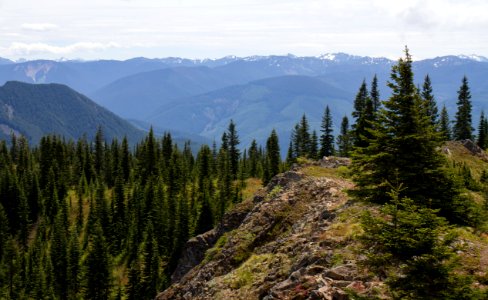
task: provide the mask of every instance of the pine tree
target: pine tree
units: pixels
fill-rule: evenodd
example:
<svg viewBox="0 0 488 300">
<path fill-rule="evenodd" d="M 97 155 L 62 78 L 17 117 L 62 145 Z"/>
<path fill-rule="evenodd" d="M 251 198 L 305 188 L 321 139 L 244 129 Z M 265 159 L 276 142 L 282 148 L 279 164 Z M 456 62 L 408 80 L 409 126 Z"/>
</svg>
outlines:
<svg viewBox="0 0 488 300">
<path fill-rule="evenodd" d="M 480 148 L 485 149 L 487 148 L 488 138 L 488 128 L 486 128 L 486 120 L 484 114 L 484 113 L 482 110 L 480 117 L 480 119 L 478 129 L 478 135 L 477 144 Z"/>
<path fill-rule="evenodd" d="M 381 107 L 380 94 L 378 88 L 378 80 L 376 75 L 375 73 L 371 86 L 370 97 L 372 101 L 373 107 L 373 111 L 376 113 L 379 109 Z"/>
<path fill-rule="evenodd" d="M 68 299 L 77 299 L 80 291 L 80 284 L 79 284 L 81 272 L 79 262 L 82 254 L 80 248 L 78 240 L 78 235 L 75 229 L 71 234 L 68 247 L 67 260 L 67 271 L 68 293 Z"/>
<path fill-rule="evenodd" d="M 289 167 L 290 166 L 295 162 L 295 158 L 296 158 L 294 154 L 293 147 L 294 149 L 292 140 L 290 140 L 288 150 L 287 149 L 286 163 Z"/>
<path fill-rule="evenodd" d="M 238 168 L 239 164 L 240 152 L 238 147 L 240 142 L 239 143 L 239 138 L 236 129 L 235 123 L 231 119 L 228 129 L 229 154 L 230 161 L 230 165 L 231 173 L 233 177 L 233 179 L 237 179 Z"/>
<path fill-rule="evenodd" d="M 105 167 L 105 141 L 102 128 L 103 127 L 99 126 L 95 137 L 95 162 L 94 160 L 95 171 L 99 179 L 100 177 L 104 175 Z"/>
<path fill-rule="evenodd" d="M 424 101 L 425 109 L 425 113 L 431 118 L 431 122 L 434 127 L 438 124 L 438 118 L 439 118 L 437 105 L 433 93 L 431 82 L 429 75 L 426 75 L 424 81 L 422 88 L 422 92 L 421 95 Z"/>
<path fill-rule="evenodd" d="M 330 156 L 334 154 L 334 137 L 332 133 L 333 131 L 333 126 L 331 114 L 328 104 L 325 109 L 324 114 L 322 119 L 321 130 L 322 134 L 321 135 L 321 144 L 320 155 L 321 157 L 326 156 Z"/>
<path fill-rule="evenodd" d="M 318 157 L 319 150 L 318 145 L 318 136 L 316 130 L 313 130 L 310 142 L 310 151 L 308 155 L 309 158 L 313 159 L 317 159 Z"/>
<path fill-rule="evenodd" d="M 249 149 L 248 154 L 249 158 L 248 167 L 248 171 L 247 171 L 250 177 L 255 177 L 253 178 L 259 177 L 258 169 L 258 165 L 260 160 L 257 143 L 255 139 L 254 138 Z"/>
<path fill-rule="evenodd" d="M 3 205 L 0 203 L 0 263 L 2 260 L 3 254 L 4 254 L 9 235 L 9 229 L 8 218 L 5 212 Z"/>
<path fill-rule="evenodd" d="M 146 231 L 146 240 L 144 246 L 144 268 L 142 274 L 142 288 L 144 292 L 144 298 L 149 299 L 153 299 L 156 295 L 159 288 L 159 257 L 157 253 L 157 248 L 158 248 L 156 240 L 154 236 L 153 228 L 151 222 L 149 222 L 148 227 Z"/>
<path fill-rule="evenodd" d="M 441 139 L 444 141 L 450 141 L 452 138 L 451 128 L 450 123 L 449 116 L 447 110 L 445 106 L 443 106 L 440 117 L 439 126 L 439 131 L 441 135 Z"/>
<path fill-rule="evenodd" d="M 301 119 L 299 123 L 295 127 L 295 136 L 293 140 L 293 144 L 295 145 L 296 150 L 295 157 L 306 157 L 310 152 L 310 146 L 311 140 L 309 123 L 307 118 L 305 114 L 303 114 Z"/>
<path fill-rule="evenodd" d="M 127 299 L 130 300 L 138 300 L 143 298 L 143 290 L 141 282 L 141 273 L 140 266 L 139 262 L 134 262 L 130 265 L 128 273 L 128 281 L 126 291 L 127 289 Z"/>
<path fill-rule="evenodd" d="M 86 281 L 85 298 L 93 300 L 105 300 L 109 298 L 111 282 L 110 273 L 110 267 L 108 249 L 100 223 L 97 222 L 95 225 L 92 242 L 91 242 L 86 260 Z"/>
<path fill-rule="evenodd" d="M 55 284 L 54 286 L 56 294 L 60 299 L 67 299 L 68 293 L 68 283 L 67 279 L 68 261 L 67 248 L 68 245 L 66 237 L 67 234 L 64 220 L 63 219 L 64 217 L 60 211 L 56 217 L 53 231 L 53 235 L 51 245 L 50 257 L 53 267 L 55 270 L 54 274 Z"/>
<path fill-rule="evenodd" d="M 351 149 L 350 135 L 349 128 L 349 121 L 347 116 L 344 116 L 341 123 L 340 135 L 337 138 L 338 151 L 340 156 L 343 157 L 349 157 L 349 156 Z"/>
<path fill-rule="evenodd" d="M 210 205 L 210 197 L 209 193 L 208 188 L 203 188 L 203 191 L 201 191 L 201 195 L 202 199 L 201 202 L 202 204 L 200 210 L 195 228 L 195 233 L 196 235 L 204 233 L 212 229 L 213 227 L 213 214 L 212 209 Z"/>
<path fill-rule="evenodd" d="M 384 205 L 381 209 L 381 216 L 373 216 L 369 213 L 365 214 L 362 221 L 364 232 L 360 237 L 366 252 L 366 258 L 365 265 L 378 274 L 387 274 L 388 278 L 384 281 L 389 287 L 394 299 L 475 299 L 469 286 L 462 278 L 453 272 L 453 265 L 447 262 L 454 255 L 451 249 L 453 240 L 446 237 L 447 223 L 444 218 L 439 217 L 436 210 L 415 205 L 411 199 L 398 197 L 401 186 L 391 192 L 392 199 L 390 204 Z"/>
<path fill-rule="evenodd" d="M 356 96 L 354 103 L 354 111 L 352 112 L 352 116 L 358 120 L 361 116 L 366 104 L 366 99 L 370 97 L 368 97 L 368 92 L 366 82 L 364 79 L 363 81 Z"/>
<path fill-rule="evenodd" d="M 471 99 L 471 95 L 468 83 L 467 77 L 463 76 L 462 84 L 458 92 L 458 102 L 457 100 L 458 109 L 456 113 L 456 118 L 454 127 L 453 131 L 454 139 L 459 140 L 472 139 L 472 132 L 473 132 L 471 111 L 472 109 Z"/>
<path fill-rule="evenodd" d="M 357 120 L 356 124 L 354 124 L 354 131 L 353 129 L 354 137 L 354 147 L 367 147 L 371 138 L 372 138 L 371 130 L 373 130 L 373 126 L 376 117 L 373 108 L 373 103 L 371 98 L 365 98 L 364 108 L 360 116 Z"/>
<path fill-rule="evenodd" d="M 279 173 L 280 169 L 281 161 L 281 157 L 279 143 L 278 136 L 275 130 L 273 129 L 270 135 L 267 140 L 266 145 L 266 156 L 268 163 L 268 173 L 269 179 Z"/>
<path fill-rule="evenodd" d="M 421 106 L 422 100 L 413 82 L 412 61 L 408 49 L 405 49 L 405 58 L 401 58 L 396 65 L 392 67 L 391 80 L 388 84 L 392 91 L 392 95 L 384 104 L 384 109 L 379 111 L 379 121 L 376 129 L 372 131 L 373 137 L 368 147 L 358 149 L 354 156 L 353 165 L 354 180 L 357 186 L 357 190 L 351 192 L 363 199 L 383 203 L 388 201 L 389 184 L 397 185 L 401 183 L 404 187 L 399 197 L 409 197 L 421 206 L 429 206 L 441 209 L 440 213 L 454 221 L 464 222 L 458 219 L 459 216 L 467 217 L 466 206 L 462 207 L 467 202 L 460 201 L 460 192 L 451 176 L 447 174 L 444 168 L 445 160 L 437 150 L 440 140 L 431 123 L 431 118 L 422 113 Z"/>
</svg>

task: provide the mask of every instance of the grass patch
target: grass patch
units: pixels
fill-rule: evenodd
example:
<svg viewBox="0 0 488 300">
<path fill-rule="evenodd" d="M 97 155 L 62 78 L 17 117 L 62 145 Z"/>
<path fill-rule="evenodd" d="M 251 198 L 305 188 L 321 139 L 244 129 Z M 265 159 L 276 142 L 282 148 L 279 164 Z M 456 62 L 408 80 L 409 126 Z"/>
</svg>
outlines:
<svg viewBox="0 0 488 300">
<path fill-rule="evenodd" d="M 251 197 L 261 188 L 262 188 L 262 180 L 257 178 L 249 178 L 245 180 L 245 187 L 242 191 L 243 200 Z"/>
<path fill-rule="evenodd" d="M 214 246 L 206 251 L 205 256 L 202 262 L 202 264 L 205 264 L 211 260 L 218 254 L 220 253 L 223 247 L 227 242 L 228 238 L 228 233 L 224 233 L 217 241 Z"/>
<path fill-rule="evenodd" d="M 271 272 L 275 271 L 277 266 L 279 269 L 279 275 L 287 275 L 291 267 L 289 259 L 284 254 L 277 254 L 265 253 L 267 254 L 252 255 L 238 268 L 223 277 L 223 282 L 232 289 L 237 290 L 245 290 L 253 285 L 259 285 L 263 282 L 265 277 Z"/>
<path fill-rule="evenodd" d="M 473 176 L 478 181 L 483 170 L 488 168 L 488 162 L 483 161 L 481 158 L 474 155 L 467 149 L 461 144 L 457 142 L 447 142 L 446 145 L 450 151 L 451 155 L 447 156 L 452 166 L 452 162 L 464 164 L 470 168 Z"/>
<path fill-rule="evenodd" d="M 321 177 L 342 178 L 347 178 L 349 173 L 349 169 L 345 166 L 341 166 L 337 168 L 327 168 L 319 166 L 313 165 L 302 168 L 302 172 L 305 174 L 312 177 Z"/>
</svg>

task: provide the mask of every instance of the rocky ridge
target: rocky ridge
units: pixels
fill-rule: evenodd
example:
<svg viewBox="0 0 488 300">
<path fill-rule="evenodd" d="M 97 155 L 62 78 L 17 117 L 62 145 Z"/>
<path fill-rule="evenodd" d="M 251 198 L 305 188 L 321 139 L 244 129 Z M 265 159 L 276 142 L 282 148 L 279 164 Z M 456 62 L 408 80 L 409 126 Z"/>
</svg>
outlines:
<svg viewBox="0 0 488 300">
<path fill-rule="evenodd" d="M 373 294 L 382 283 L 363 272 L 355 265 L 358 254 L 354 251 L 355 245 L 353 237 L 358 231 L 358 219 L 363 209 L 360 204 L 350 202 L 344 190 L 352 188 L 352 183 L 336 175 L 336 170 L 321 166 L 341 166 L 343 162 L 337 163 L 329 158 L 320 164 L 306 167 L 296 167 L 291 171 L 279 175 L 273 178 L 267 187 L 259 191 L 253 198 L 243 202 L 226 215 L 222 223 L 215 229 L 190 240 L 175 272 L 172 277 L 173 284 L 169 288 L 158 295 L 157 299 L 349 299 L 348 291 L 363 294 Z"/>
</svg>

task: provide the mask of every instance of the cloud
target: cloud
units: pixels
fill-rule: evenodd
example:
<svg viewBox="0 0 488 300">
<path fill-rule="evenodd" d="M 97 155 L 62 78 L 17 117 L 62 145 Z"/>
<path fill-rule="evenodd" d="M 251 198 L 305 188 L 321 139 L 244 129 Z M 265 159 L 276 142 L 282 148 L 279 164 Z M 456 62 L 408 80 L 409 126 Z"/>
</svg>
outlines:
<svg viewBox="0 0 488 300">
<path fill-rule="evenodd" d="M 25 23 L 21 25 L 21 28 L 24 30 L 28 30 L 41 32 L 48 31 L 58 28 L 58 26 L 54 24 L 48 23 Z"/>
<path fill-rule="evenodd" d="M 118 48 L 122 47 L 118 44 L 113 42 L 106 43 L 84 42 L 75 43 L 65 46 L 55 46 L 43 43 L 24 43 L 14 42 L 7 48 L 3 49 L 4 54 L 12 56 L 26 56 L 40 54 L 67 55 L 79 52 L 90 52 L 104 50 L 112 48 Z"/>
</svg>

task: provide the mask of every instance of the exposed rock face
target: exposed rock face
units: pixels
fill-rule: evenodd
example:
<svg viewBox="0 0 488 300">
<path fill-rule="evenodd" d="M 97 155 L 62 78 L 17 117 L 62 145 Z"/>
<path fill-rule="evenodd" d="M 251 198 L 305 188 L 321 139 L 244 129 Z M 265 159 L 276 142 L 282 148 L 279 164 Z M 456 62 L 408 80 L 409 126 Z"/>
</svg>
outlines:
<svg viewBox="0 0 488 300">
<path fill-rule="evenodd" d="M 320 165 L 321 166 L 327 168 L 336 168 L 342 166 L 348 166 L 351 164 L 351 160 L 350 158 L 340 157 L 331 156 L 327 157 L 325 156 L 319 161 Z"/>
<path fill-rule="evenodd" d="M 177 268 L 171 277 L 172 283 L 177 282 L 189 271 L 203 260 L 205 256 L 205 252 L 213 246 L 219 237 L 221 237 L 223 234 L 236 228 L 240 225 L 242 221 L 248 214 L 252 207 L 249 202 L 240 205 L 230 212 L 225 215 L 221 223 L 214 229 L 190 239 L 187 243 L 181 257 L 178 262 Z"/>
<path fill-rule="evenodd" d="M 229 223 L 227 227 L 221 226 L 189 241 L 188 246 L 173 277 L 174 284 L 158 295 L 156 299 L 331 299 L 350 299 L 345 290 L 352 290 L 363 295 L 382 285 L 358 270 L 354 259 L 357 255 L 349 255 L 352 242 L 352 236 L 357 230 L 353 215 L 343 215 L 351 206 L 343 190 L 352 188 L 352 184 L 345 179 L 306 176 L 298 171 L 292 171 L 277 176 L 271 180 L 269 185 L 254 197 L 253 201 L 247 201 L 238 208 L 239 213 L 232 212 L 224 217 Z M 210 250 L 209 245 L 216 243 Z"/>
<path fill-rule="evenodd" d="M 469 150 L 472 155 L 477 156 L 484 160 L 484 161 L 488 161 L 488 155 L 484 150 L 471 140 L 467 139 L 468 140 L 463 140 L 459 142 L 465 147 L 465 148 Z"/>
</svg>

